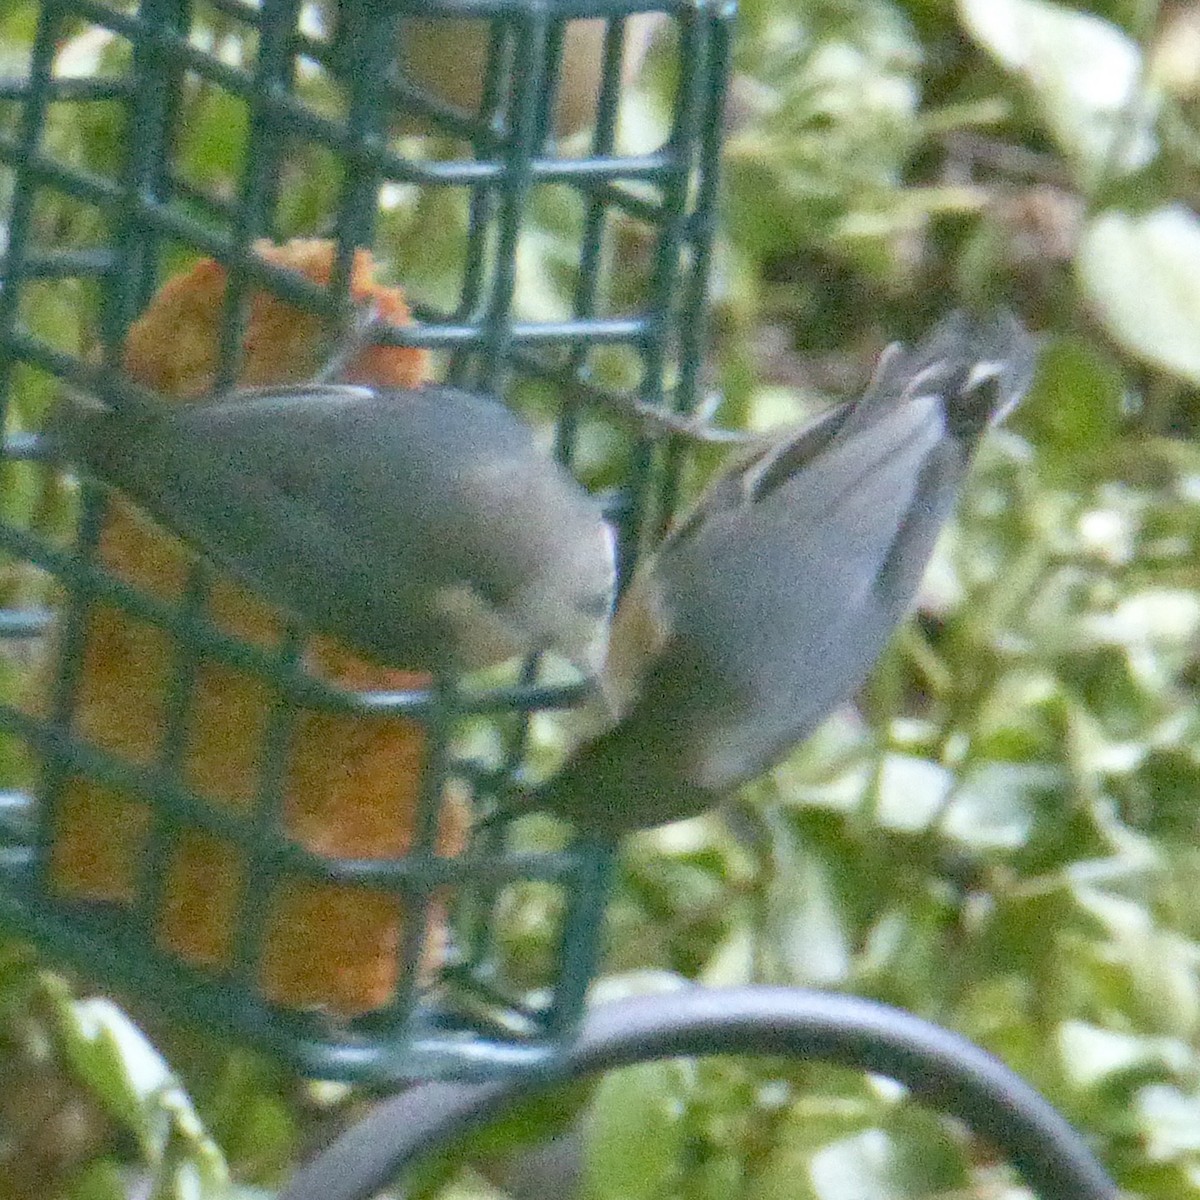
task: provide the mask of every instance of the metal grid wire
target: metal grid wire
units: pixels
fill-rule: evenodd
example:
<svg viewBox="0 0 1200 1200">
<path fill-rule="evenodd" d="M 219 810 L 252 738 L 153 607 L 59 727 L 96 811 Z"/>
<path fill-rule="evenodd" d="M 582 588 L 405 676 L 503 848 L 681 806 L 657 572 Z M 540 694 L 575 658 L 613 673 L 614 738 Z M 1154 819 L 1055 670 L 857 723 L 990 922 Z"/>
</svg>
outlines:
<svg viewBox="0 0 1200 1200">
<path fill-rule="evenodd" d="M 697 387 L 732 5 L 676 0 L 330 1 L 316 30 L 301 0 L 43 0 L 27 68 L 0 82 L 0 197 L 8 239 L 0 273 L 0 403 L 5 404 L 5 485 L 0 500 L 0 644 L 6 647 L 0 705 L 3 841 L 0 912 L 7 925 L 162 1007 L 276 1049 L 309 1073 L 345 1078 L 479 1075 L 546 1064 L 576 1025 L 596 959 L 612 848 L 580 841 L 553 852 L 513 852 L 503 833 L 480 836 L 457 857 L 437 852 L 446 780 L 484 799 L 522 763 L 528 711 L 569 704 L 572 689 L 543 684 L 533 663 L 514 684 L 464 696 L 447 686 L 384 693 L 337 686 L 305 670 L 299 629 L 266 649 L 224 630 L 206 614 L 212 572 L 195 564 L 179 602 L 164 601 L 101 568 L 97 551 L 112 498 L 85 485 L 65 536 L 55 534 L 52 474 L 40 454 L 36 426 L 60 380 L 119 393 L 126 332 L 170 270 L 202 253 L 224 263 L 229 275 L 220 321 L 218 391 L 236 380 L 251 289 L 268 289 L 302 308 L 343 320 L 355 248 L 376 245 L 381 195 L 396 187 L 463 196 L 462 271 L 451 303 L 415 305 L 416 324 L 387 330 L 389 344 L 439 350 L 445 379 L 507 396 L 533 379 L 556 396 L 557 453 L 569 463 L 581 422 L 608 413 L 596 351 L 616 347 L 636 366 L 633 393 L 647 404 L 690 410 Z M 284 835 L 284 762 L 300 711 L 352 714 L 366 723 L 403 715 L 427 725 L 425 769 L 409 853 L 389 859 L 328 857 Z M 396 981 L 385 1004 L 352 1021 L 266 1002 L 259 986 L 266 914 L 285 880 L 392 898 L 403 912 Z M 74 725 L 89 615 L 101 603 L 170 634 L 173 649 L 162 740 L 150 761 L 134 761 L 90 742 Z M 253 804 L 236 812 L 195 794 L 181 767 L 199 668 L 213 661 L 266 682 L 272 698 L 259 749 Z M 84 903 L 61 894 L 49 868 L 66 781 L 80 778 L 139 801 L 149 815 L 128 903 Z M 241 865 L 229 957 L 208 970 L 167 950 L 160 937 L 171 851 L 185 835 L 209 836 Z M 661 12 L 676 79 L 670 137 L 650 153 L 617 153 L 627 16 Z M 544 188 L 558 188 L 580 207 L 570 312 L 533 320 L 520 315 L 515 267 L 530 208 Z M 489 45 L 477 111 L 464 111 L 408 79 L 397 65 L 409 17 L 483 20 Z M 561 897 L 552 972 L 535 993 L 519 991 L 497 966 L 495 912 L 507 888 L 539 879 Z M 264 261 L 252 243 L 296 234 L 281 215 L 306 155 L 332 166 L 337 185 L 317 215 L 337 247 L 328 288 Z M 603 68 L 587 146 L 572 157 L 552 133 L 564 39 L 578 18 L 604 18 Z M 207 189 L 181 167 L 184 98 L 199 87 L 241 113 L 242 144 L 231 187 Z M 672 504 L 671 453 L 634 437 L 613 507 L 628 568 L 641 532 Z M 603 273 L 615 233 L 632 222 L 645 231 L 651 258 L 638 294 L 619 311 L 606 311 Z M 466 712 L 505 721 L 504 753 L 484 769 L 453 759 L 450 746 Z M 116 131 L 104 162 L 61 153 L 53 132 L 64 119 L 86 122 L 102 111 Z M 432 976 L 422 958 L 441 903 L 455 911 L 450 964 Z M 103 67 L 71 74 L 60 60 L 61 45 L 84 34 L 104 39 Z M 57 304 L 78 306 L 75 337 L 47 337 L 40 316 Z M 313 105 L 298 80 L 319 71 L 340 99 L 334 107 Z M 51 662 L 41 706 L 30 705 L 28 682 Z M 232 64 L 214 30 L 253 49 Z M 415 120 L 439 139 L 396 136 Z"/>
</svg>

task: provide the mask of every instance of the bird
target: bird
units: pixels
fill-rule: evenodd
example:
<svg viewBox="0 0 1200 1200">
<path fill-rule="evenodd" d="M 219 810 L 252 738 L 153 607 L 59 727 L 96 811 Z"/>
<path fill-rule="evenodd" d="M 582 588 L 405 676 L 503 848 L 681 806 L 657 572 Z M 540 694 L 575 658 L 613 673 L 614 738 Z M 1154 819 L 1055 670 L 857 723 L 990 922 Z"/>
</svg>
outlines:
<svg viewBox="0 0 1200 1200">
<path fill-rule="evenodd" d="M 470 672 L 530 652 L 555 651 L 592 679 L 603 664 L 616 579 L 614 537 L 599 503 L 537 445 L 533 430 L 502 402 L 486 395 L 435 384 L 409 388 L 314 383 L 240 391 L 228 397 L 183 406 L 98 402 L 90 395 L 67 396 L 47 426 L 51 447 L 133 501 L 166 529 L 281 609 L 379 664 L 440 673 Z"/>
<path fill-rule="evenodd" d="M 269 769 L 279 792 L 278 837 L 326 859 L 380 860 L 410 855 L 418 843 L 432 737 L 421 720 L 402 711 L 370 716 L 304 703 L 280 685 L 98 595 L 84 603 L 74 649 L 66 619 L 56 625 L 43 668 L 31 679 L 23 704 L 40 721 L 52 721 L 61 671 L 74 676 L 69 735 L 117 762 L 140 768 L 171 761 L 173 776 L 202 804 L 228 816 L 254 821 Z M 126 909 L 142 898 L 151 862 L 162 893 L 153 933 L 156 949 L 227 986 L 249 879 L 259 862 L 244 846 L 171 812 L 166 844 L 156 855 L 153 830 L 166 802 L 74 767 L 54 790 L 50 763 L 38 785 L 46 810 L 49 887 L 62 902 Z M 355 883 L 283 871 L 265 897 L 256 989 L 263 1001 L 288 1009 L 348 1018 L 386 1006 L 396 995 L 405 945 L 417 916 L 405 898 Z M 122 350 L 123 385 L 154 392 L 153 403 L 181 408 L 210 402 L 221 365 L 230 276 L 225 264 L 203 257 L 165 280 L 128 332 Z M 299 307 L 263 284 L 249 287 L 235 394 L 251 398 L 258 387 L 300 386 L 329 365 L 328 346 L 346 347 L 338 320 Z M 119 493 L 106 497 L 91 562 L 98 570 L 163 606 L 181 606 L 192 590 L 197 554 Z M 289 643 L 286 614 L 225 572 L 207 571 L 200 613 L 223 633 L 270 655 Z M 433 685 L 430 672 L 381 665 L 332 636 L 316 633 L 302 640 L 302 669 L 333 686 L 358 692 L 401 692 Z M 339 380 L 407 394 L 429 381 L 430 355 L 418 347 L 369 344 L 368 338 L 340 357 Z M 354 252 L 347 289 L 351 306 L 395 327 L 412 323 L 404 289 L 378 279 L 381 265 L 364 246 Z M 331 240 L 300 238 L 283 243 L 254 242 L 254 258 L 328 290 L 336 277 L 337 245 Z M 435 853 L 450 858 L 465 851 L 471 819 L 466 788 L 449 779 L 439 795 Z M 440 963 L 449 934 L 445 896 L 437 896 L 423 910 L 419 972 L 425 979 Z M 275 767 L 268 741 L 279 712 L 287 712 L 288 735 Z M 174 706 L 183 662 L 188 664 L 184 713 Z"/>
<path fill-rule="evenodd" d="M 889 346 L 862 397 L 830 409 L 808 424 L 756 439 L 710 484 L 635 573 L 618 607 L 601 682 L 601 727 L 543 784 L 517 788 L 512 811 L 536 808 L 564 817 L 589 834 L 610 837 L 700 814 L 770 768 L 860 687 L 909 608 L 983 435 L 1009 413 L 1031 386 L 1037 343 L 1013 314 L 1003 310 L 979 317 L 955 310 L 913 347 Z"/>
</svg>

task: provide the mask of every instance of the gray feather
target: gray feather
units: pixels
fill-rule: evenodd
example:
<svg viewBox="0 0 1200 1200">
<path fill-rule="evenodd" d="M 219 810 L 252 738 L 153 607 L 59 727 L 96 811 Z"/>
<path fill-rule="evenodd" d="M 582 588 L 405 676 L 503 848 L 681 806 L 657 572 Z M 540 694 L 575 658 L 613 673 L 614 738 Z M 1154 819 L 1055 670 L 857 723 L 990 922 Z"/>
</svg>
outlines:
<svg viewBox="0 0 1200 1200">
<path fill-rule="evenodd" d="M 437 601 L 449 589 L 467 590 L 499 614 L 512 645 L 498 645 L 493 660 L 529 649 L 555 649 L 569 657 L 586 658 L 586 638 L 603 632 L 603 597 L 612 595 L 612 543 L 598 506 L 563 469 L 539 452 L 530 429 L 503 405 L 484 397 L 434 385 L 410 391 L 331 385 L 243 392 L 220 402 L 135 412 L 97 411 L 74 402 L 49 428 L 63 452 L 104 482 L 122 491 L 165 527 L 287 611 L 382 663 L 430 669 L 485 665 L 459 659 L 459 641 Z M 533 593 L 550 597 L 546 606 L 523 603 Z M 590 603 L 591 623 L 573 619 Z"/>
<path fill-rule="evenodd" d="M 702 810 L 772 765 L 860 686 L 909 607 L 984 432 L 1017 402 L 1029 385 L 1036 356 L 1032 339 L 1009 313 L 978 320 L 957 312 L 940 323 L 913 350 L 890 349 L 862 399 L 833 410 L 803 429 L 772 437 L 718 478 L 642 570 L 627 602 L 652 598 L 666 632 L 655 657 L 644 662 L 636 698 L 611 728 L 580 749 L 537 798 L 539 804 L 607 833 L 660 823 Z M 638 622 L 622 611 L 614 629 L 637 628 Z M 629 661 L 628 648 L 614 645 L 613 660 Z"/>
</svg>

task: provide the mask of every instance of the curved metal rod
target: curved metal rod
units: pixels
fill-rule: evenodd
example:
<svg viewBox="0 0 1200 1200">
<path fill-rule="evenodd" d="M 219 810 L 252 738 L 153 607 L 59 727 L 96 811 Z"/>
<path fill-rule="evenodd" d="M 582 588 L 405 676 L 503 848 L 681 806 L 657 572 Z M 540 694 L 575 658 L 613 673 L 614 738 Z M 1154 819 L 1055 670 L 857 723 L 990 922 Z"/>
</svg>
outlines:
<svg viewBox="0 0 1200 1200">
<path fill-rule="evenodd" d="M 1054 1108 L 999 1061 L 964 1038 L 900 1010 L 850 996 L 776 987 L 759 986 L 727 989 L 692 989 L 631 999 L 598 1007 L 588 1016 L 580 1038 L 556 1073 L 480 1084 L 427 1083 L 385 1101 L 296 1174 L 278 1200 L 366 1200 L 422 1158 L 465 1133 L 485 1125 L 511 1105 L 585 1075 L 659 1058 L 721 1054 L 774 1055 L 820 1060 L 887 1076 L 907 1086 L 919 1099 L 962 1120 L 972 1132 L 999 1149 L 1043 1200 L 1116 1200 L 1119 1191 L 1080 1136 Z"/>
</svg>

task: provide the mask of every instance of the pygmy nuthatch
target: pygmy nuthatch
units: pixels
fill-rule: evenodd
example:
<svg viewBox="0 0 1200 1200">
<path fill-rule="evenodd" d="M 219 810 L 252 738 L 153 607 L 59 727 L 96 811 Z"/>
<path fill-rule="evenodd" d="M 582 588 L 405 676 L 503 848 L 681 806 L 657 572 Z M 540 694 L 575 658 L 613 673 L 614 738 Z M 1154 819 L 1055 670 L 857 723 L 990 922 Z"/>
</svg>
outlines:
<svg viewBox="0 0 1200 1200">
<path fill-rule="evenodd" d="M 435 671 L 470 670 L 531 651 L 555 651 L 592 676 L 603 663 L 614 585 L 614 540 L 597 502 L 560 466 L 538 450 L 531 428 L 497 400 L 434 384 L 411 390 L 316 384 L 235 393 L 225 399 L 179 407 L 140 404 L 119 409 L 74 396 L 64 399 L 46 429 L 53 449 L 124 494 L 172 533 L 293 616 L 383 665 Z"/>
<path fill-rule="evenodd" d="M 636 574 L 617 611 L 603 681 L 612 715 L 608 729 L 578 749 L 562 769 L 527 800 L 595 832 L 612 835 L 697 814 L 769 768 L 860 686 L 910 605 L 982 435 L 1017 403 L 1031 382 L 1035 358 L 1034 340 L 1007 312 L 980 321 L 954 312 L 913 349 L 889 348 L 863 398 L 829 411 L 804 428 L 768 437 L 715 480 Z"/>
</svg>

